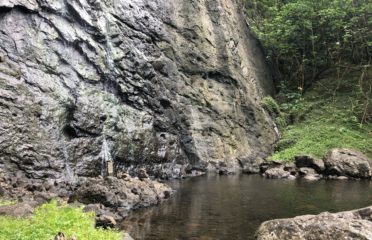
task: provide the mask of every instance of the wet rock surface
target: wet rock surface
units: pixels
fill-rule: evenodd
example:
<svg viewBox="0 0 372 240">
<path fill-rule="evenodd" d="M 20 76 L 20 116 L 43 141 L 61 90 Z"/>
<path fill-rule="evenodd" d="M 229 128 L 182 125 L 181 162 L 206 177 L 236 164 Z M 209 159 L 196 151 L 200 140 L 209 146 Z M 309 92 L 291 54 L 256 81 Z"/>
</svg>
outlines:
<svg viewBox="0 0 372 240">
<path fill-rule="evenodd" d="M 36 206 L 55 198 L 71 202 L 76 200 L 86 204 L 101 204 L 97 211 L 97 217 L 109 216 L 116 220 L 125 216 L 129 210 L 156 204 L 172 194 L 167 186 L 150 179 L 159 178 L 165 179 L 204 175 L 208 170 L 231 174 L 245 169 L 257 173 L 259 165 L 271 151 L 278 134 L 274 122 L 261 106 L 261 99 L 274 91 L 270 72 L 266 65 L 260 44 L 251 33 L 243 17 L 242 4 L 240 0 L 171 0 L 94 1 L 88 0 L 0 0 L 0 174 L 4 173 L 0 182 L 0 195 Z"/>
<path fill-rule="evenodd" d="M 372 239 L 372 206 L 362 209 L 337 213 L 330 213 L 326 212 L 318 215 L 308 215 L 287 219 L 281 219 L 268 221 L 263 223 L 258 230 L 256 234 L 256 240 L 300 240 L 315 239 L 319 240 L 340 239 L 358 239 L 365 240 Z"/>
<path fill-rule="evenodd" d="M 260 105 L 263 96 L 273 92 L 273 84 L 259 44 L 251 34 L 242 15 L 241 2 L 236 0 L 164 1 L 135 0 L 131 1 L 39 0 L 5 0 L 0 2 L 0 131 L 0 169 L 13 173 L 20 170 L 32 179 L 63 178 L 72 182 L 76 176 L 87 177 L 97 177 L 106 168 L 104 160 L 112 160 L 114 172 L 121 170 L 135 176 L 143 167 L 150 176 L 166 178 L 181 177 L 184 173 L 184 168 L 197 171 L 216 170 L 221 166 L 229 172 L 236 172 L 256 164 L 254 159 L 263 159 L 270 153 L 277 136 L 275 125 L 269 116 Z"/>
</svg>

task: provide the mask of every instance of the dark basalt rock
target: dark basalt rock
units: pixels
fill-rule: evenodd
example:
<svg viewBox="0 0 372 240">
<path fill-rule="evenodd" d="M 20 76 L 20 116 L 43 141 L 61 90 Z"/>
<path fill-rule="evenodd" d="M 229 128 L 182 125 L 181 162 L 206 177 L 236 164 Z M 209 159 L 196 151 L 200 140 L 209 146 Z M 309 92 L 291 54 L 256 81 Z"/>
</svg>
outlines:
<svg viewBox="0 0 372 240">
<path fill-rule="evenodd" d="M 25 199 L 40 204 L 55 197 L 72 202 L 76 200 L 86 204 L 104 204 L 104 213 L 115 212 L 115 219 L 122 218 L 131 210 L 156 204 L 164 198 L 168 198 L 172 192 L 170 188 L 150 179 L 159 178 L 176 178 L 201 175 L 208 171 L 237 172 L 243 170 L 257 172 L 261 161 L 272 152 L 272 146 L 278 138 L 277 127 L 261 105 L 263 97 L 274 92 L 270 71 L 266 65 L 260 45 L 251 33 L 242 15 L 243 9 L 240 1 L 228 0 L 185 1 L 181 0 L 92 1 L 72 0 L 0 0 L 0 181 L 0 193 L 15 199 Z M 109 175 L 119 176 L 105 178 Z"/>
<path fill-rule="evenodd" d="M 92 211 L 96 213 L 97 219 L 104 215 L 113 217 L 116 220 L 121 220 L 127 216 L 130 211 L 140 208 L 155 205 L 168 198 L 173 194 L 173 190 L 165 184 L 147 178 L 142 180 L 127 175 L 123 178 L 110 177 L 104 178 L 78 178 L 74 184 L 68 182 L 58 181 L 53 181 L 44 182 L 44 180 L 30 179 L 28 187 L 13 187 L 11 183 L 12 176 L 8 181 L 1 181 L 0 185 L 6 194 L 5 195 L 11 199 L 19 201 L 19 203 L 15 205 L 0 207 L 0 215 L 23 216 L 30 215 L 34 208 L 48 202 L 53 199 L 61 200 L 64 202 L 73 203 L 78 202 L 86 205 L 85 212 Z M 43 188 L 42 191 L 35 190 L 37 185 L 37 189 L 45 185 L 53 187 Z M 102 223 L 101 226 L 109 226 Z"/>
<path fill-rule="evenodd" d="M 317 159 L 314 157 L 306 155 L 301 155 L 303 156 L 297 156 L 295 157 L 295 161 L 296 167 L 301 168 L 305 167 L 308 168 L 313 168 L 316 172 L 321 173 L 325 170 L 325 168 L 323 160 L 319 159 Z"/>
<path fill-rule="evenodd" d="M 115 177 L 109 177 L 105 179 L 91 178 L 81 179 L 74 193 L 70 198 L 70 201 L 77 201 L 84 204 L 87 204 L 85 211 L 94 211 L 97 215 L 97 219 L 102 215 L 109 215 L 106 213 L 110 212 L 113 213 L 113 218 L 119 220 L 126 216 L 130 210 L 146 207 L 160 203 L 163 199 L 167 199 L 173 192 L 170 187 L 156 181 L 152 181 L 149 179 L 144 179 L 140 180 L 135 178 L 127 177 L 123 179 L 119 179 Z"/>
<path fill-rule="evenodd" d="M 144 165 L 148 174 L 152 173 L 169 178 L 184 174 L 180 166 L 204 166 L 203 171 L 212 170 L 222 162 L 229 173 L 245 169 L 256 172 L 258 164 L 251 159 L 264 159 L 272 150 L 272 145 L 277 139 L 275 124 L 260 104 L 262 97 L 273 92 L 272 80 L 259 44 L 250 32 L 244 20 L 240 1 L 207 0 L 203 1 L 161 0 L 115 1 L 45 0 L 5 0 L 0 3 L 0 123 L 0 170 L 13 173 L 20 171 L 31 179 L 64 179 L 71 182 L 76 177 L 98 177 L 104 168 L 104 157 L 109 153 L 114 163 L 114 171 L 135 172 Z"/>
</svg>

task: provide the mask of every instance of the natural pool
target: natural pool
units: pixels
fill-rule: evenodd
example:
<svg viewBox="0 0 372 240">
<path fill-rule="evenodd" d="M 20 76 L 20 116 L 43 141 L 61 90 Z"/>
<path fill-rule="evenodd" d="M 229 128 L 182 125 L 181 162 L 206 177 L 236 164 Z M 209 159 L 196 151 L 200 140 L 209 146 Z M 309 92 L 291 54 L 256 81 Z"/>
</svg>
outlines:
<svg viewBox="0 0 372 240">
<path fill-rule="evenodd" d="M 365 207 L 372 204 L 372 181 L 321 181 L 309 182 L 301 180 L 269 180 L 257 175 L 233 175 L 229 176 L 209 175 L 207 176 L 167 182 L 178 192 L 172 198 L 155 207 L 141 210 L 130 215 L 121 226 L 136 240 L 176 240 L 197 239 L 203 240 L 216 239 L 227 240 L 254 239 L 254 234 L 261 222 L 271 219 L 293 217 L 298 215 L 311 214 L 317 214 L 324 211 L 334 212 Z"/>
</svg>

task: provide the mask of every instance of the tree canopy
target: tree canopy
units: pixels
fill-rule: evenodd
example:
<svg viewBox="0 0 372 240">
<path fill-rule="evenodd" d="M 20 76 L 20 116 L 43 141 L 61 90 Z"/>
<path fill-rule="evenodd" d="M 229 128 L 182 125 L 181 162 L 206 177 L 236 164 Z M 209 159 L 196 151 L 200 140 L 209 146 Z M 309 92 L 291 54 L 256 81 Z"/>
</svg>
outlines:
<svg viewBox="0 0 372 240">
<path fill-rule="evenodd" d="M 246 0 L 247 13 L 251 27 L 258 36 L 267 50 L 267 56 L 273 67 L 275 78 L 287 87 L 297 88 L 302 91 L 313 83 L 324 70 L 337 66 L 341 68 L 356 67 L 369 67 L 371 60 L 372 34 L 371 28 L 372 22 L 372 4 L 367 0 Z"/>
</svg>

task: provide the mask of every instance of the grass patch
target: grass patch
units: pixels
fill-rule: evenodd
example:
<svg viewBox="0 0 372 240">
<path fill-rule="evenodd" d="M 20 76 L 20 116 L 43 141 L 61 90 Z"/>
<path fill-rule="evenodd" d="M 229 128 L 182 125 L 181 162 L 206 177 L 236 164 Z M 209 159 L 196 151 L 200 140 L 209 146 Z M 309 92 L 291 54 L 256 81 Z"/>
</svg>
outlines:
<svg viewBox="0 0 372 240">
<path fill-rule="evenodd" d="M 74 236 L 79 240 L 117 240 L 121 239 L 122 235 L 119 231 L 113 230 L 106 230 L 95 228 L 94 213 L 87 213 L 83 212 L 82 208 L 73 207 L 66 205 L 58 206 L 57 201 L 54 200 L 49 203 L 41 206 L 36 209 L 33 216 L 29 218 L 16 218 L 4 216 L 0 216 L 0 240 L 52 240 L 58 232 L 62 232 L 69 238 Z"/>
<path fill-rule="evenodd" d="M 279 120 L 285 119 L 286 125 L 281 128 L 282 138 L 276 145 L 276 152 L 268 159 L 280 161 L 292 161 L 296 155 L 303 154 L 309 154 L 321 158 L 329 149 L 336 148 L 348 148 L 360 151 L 372 158 L 372 123 L 367 121 L 361 124 L 364 115 L 365 117 L 366 93 L 362 91 L 368 87 L 360 88 L 361 84 L 372 84 L 367 81 L 360 82 L 360 74 L 355 73 L 339 78 L 329 77 L 319 80 L 303 97 L 299 94 L 292 94 L 292 99 L 288 102 L 283 101 L 280 105 L 281 112 Z M 278 96 L 279 98 L 288 99 L 282 96 Z M 281 121 L 279 126 L 284 126 Z M 369 91 L 369 98 L 372 98 Z M 371 71 L 368 72 L 370 77 Z"/>
</svg>

